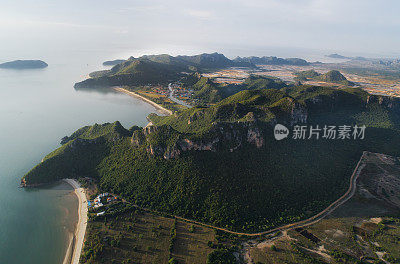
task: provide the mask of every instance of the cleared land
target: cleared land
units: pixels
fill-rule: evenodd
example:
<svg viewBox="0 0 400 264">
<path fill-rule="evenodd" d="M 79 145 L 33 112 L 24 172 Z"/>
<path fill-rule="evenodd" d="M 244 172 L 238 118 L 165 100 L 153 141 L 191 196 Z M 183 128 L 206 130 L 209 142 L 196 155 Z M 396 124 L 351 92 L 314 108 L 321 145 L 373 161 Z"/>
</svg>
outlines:
<svg viewBox="0 0 400 264">
<path fill-rule="evenodd" d="M 251 241 L 247 248 L 247 263 L 255 262 L 266 263 L 377 263 L 381 261 L 388 263 L 399 263 L 400 259 L 399 235 L 400 231 L 399 205 L 397 201 L 399 187 L 398 182 L 400 178 L 400 164 L 397 158 L 375 153 L 365 153 L 361 163 L 363 164 L 357 184 L 357 188 L 354 197 L 340 207 L 327 218 L 305 228 L 299 228 L 278 234 L 274 238 L 258 241 Z"/>
<path fill-rule="evenodd" d="M 215 232 L 211 229 L 192 225 L 182 221 L 149 213 L 138 209 L 134 209 L 121 215 L 90 221 L 88 227 L 87 244 L 92 246 L 86 247 L 83 254 L 83 263 L 167 263 L 172 258 L 182 263 L 206 263 L 207 255 L 214 250 L 208 246 L 209 241 L 215 242 Z M 176 231 L 176 238 L 171 240 L 174 228 Z M 94 255 L 93 250 L 97 250 Z"/>
</svg>

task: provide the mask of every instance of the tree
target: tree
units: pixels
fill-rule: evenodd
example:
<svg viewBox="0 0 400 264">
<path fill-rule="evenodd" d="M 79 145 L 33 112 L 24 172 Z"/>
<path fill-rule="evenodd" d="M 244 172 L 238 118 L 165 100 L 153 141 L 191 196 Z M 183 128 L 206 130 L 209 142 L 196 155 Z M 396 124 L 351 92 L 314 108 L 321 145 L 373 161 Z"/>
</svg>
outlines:
<svg viewBox="0 0 400 264">
<path fill-rule="evenodd" d="M 207 264 L 234 264 L 236 263 L 236 259 L 232 253 L 232 252 L 229 251 L 224 249 L 217 249 L 219 250 L 215 250 L 208 255 L 207 260 Z"/>
</svg>

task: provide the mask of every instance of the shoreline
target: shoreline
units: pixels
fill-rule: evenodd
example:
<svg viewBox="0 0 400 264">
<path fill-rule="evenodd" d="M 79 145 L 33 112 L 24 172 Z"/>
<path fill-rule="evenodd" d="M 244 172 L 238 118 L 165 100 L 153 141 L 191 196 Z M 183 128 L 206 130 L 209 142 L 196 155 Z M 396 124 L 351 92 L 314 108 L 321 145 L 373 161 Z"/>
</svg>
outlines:
<svg viewBox="0 0 400 264">
<path fill-rule="evenodd" d="M 128 95 L 142 100 L 148 103 L 153 106 L 158 110 L 164 114 L 168 115 L 172 115 L 174 113 L 170 110 L 169 110 L 162 106 L 140 95 L 134 92 L 128 90 L 121 87 L 112 87 L 112 89 L 118 92 L 124 93 Z"/>
<path fill-rule="evenodd" d="M 70 244 L 63 261 L 64 264 L 70 263 L 71 264 L 79 264 L 79 261 L 83 247 L 87 223 L 88 219 L 87 215 L 88 211 L 86 195 L 84 189 L 80 185 L 75 179 L 62 179 L 67 183 L 71 185 L 74 189 L 74 191 L 78 199 L 78 216 L 79 216 L 75 231 L 70 242 Z"/>
</svg>

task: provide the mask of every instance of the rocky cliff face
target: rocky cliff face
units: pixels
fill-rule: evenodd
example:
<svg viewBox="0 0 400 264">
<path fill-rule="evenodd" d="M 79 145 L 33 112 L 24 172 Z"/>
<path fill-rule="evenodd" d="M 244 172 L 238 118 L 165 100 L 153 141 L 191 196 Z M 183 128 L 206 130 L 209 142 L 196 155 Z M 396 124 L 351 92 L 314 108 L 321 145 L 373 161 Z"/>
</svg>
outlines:
<svg viewBox="0 0 400 264">
<path fill-rule="evenodd" d="M 134 131 L 131 141 L 133 146 L 145 146 L 148 153 L 153 156 L 163 157 L 165 159 L 171 159 L 179 157 L 183 153 L 189 151 L 228 151 L 232 152 L 237 150 L 246 145 L 250 145 L 257 148 L 262 148 L 268 139 L 266 137 L 267 133 L 271 132 L 274 125 L 278 123 L 290 126 L 307 123 L 310 115 L 326 112 L 331 112 L 342 107 L 359 107 L 362 109 L 372 104 L 377 104 L 389 108 L 396 113 L 400 113 L 400 100 L 397 98 L 371 95 L 364 97 L 337 93 L 330 96 L 322 95 L 318 95 L 307 99 L 302 103 L 290 98 L 283 102 L 282 106 L 277 110 L 272 108 L 272 112 L 277 116 L 268 122 L 262 122 L 259 115 L 249 110 L 241 104 L 229 105 L 224 106 L 217 109 L 216 114 L 217 120 L 225 120 L 227 112 L 241 121 L 233 122 L 214 122 L 209 130 L 205 135 L 199 136 L 181 133 L 168 126 L 158 126 L 150 125 L 141 130 Z M 187 124 L 189 125 L 204 118 L 202 111 L 198 111 L 187 117 Z"/>
<path fill-rule="evenodd" d="M 298 103 L 294 103 L 292 107 L 291 114 L 291 120 L 290 124 L 293 125 L 299 123 L 307 123 L 308 116 L 308 112 L 306 108 L 302 105 Z"/>
<path fill-rule="evenodd" d="M 198 138 L 188 135 L 181 134 L 168 126 L 157 127 L 155 126 L 148 126 L 141 130 L 135 131 L 132 137 L 131 142 L 133 146 L 137 147 L 145 145 L 147 151 L 150 155 L 162 157 L 165 159 L 171 159 L 179 157 L 183 152 L 190 151 L 216 151 L 223 150 L 234 151 L 244 144 L 249 144 L 259 148 L 263 147 L 265 140 L 262 126 L 254 122 L 243 122 L 241 123 L 232 123 L 226 124 L 218 123 L 214 123 L 212 128 L 205 137 Z M 160 133 L 165 134 L 174 135 L 175 140 L 166 145 L 165 142 L 155 142 L 151 137 L 158 137 Z"/>
<path fill-rule="evenodd" d="M 382 96 L 374 95 L 369 95 L 367 98 L 366 103 L 367 105 L 376 103 L 383 106 L 388 108 L 396 112 L 396 113 L 400 113 L 400 99 L 395 97 Z"/>
</svg>

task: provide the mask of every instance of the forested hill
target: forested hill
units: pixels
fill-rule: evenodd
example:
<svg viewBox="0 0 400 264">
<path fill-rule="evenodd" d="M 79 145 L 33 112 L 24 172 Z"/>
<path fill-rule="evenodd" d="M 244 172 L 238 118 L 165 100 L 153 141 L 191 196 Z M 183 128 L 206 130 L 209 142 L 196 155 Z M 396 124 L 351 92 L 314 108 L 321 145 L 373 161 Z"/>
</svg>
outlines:
<svg viewBox="0 0 400 264">
<path fill-rule="evenodd" d="M 399 120 L 400 102 L 394 98 L 374 96 L 355 88 L 341 90 L 310 86 L 300 86 L 275 89 L 258 89 L 239 92 L 210 107 L 194 107 L 166 117 L 151 115 L 153 126 L 125 129 L 118 123 L 88 126 L 63 139 L 61 147 L 45 157 L 43 161 L 24 176 L 27 184 L 45 183 L 64 178 L 89 176 L 97 179 L 100 188 L 120 195 L 137 205 L 182 216 L 234 230 L 256 231 L 263 230 L 312 215 L 320 210 L 343 194 L 348 186 L 350 176 L 363 150 L 399 156 L 400 148 Z M 293 139 L 291 133 L 288 138 L 280 141 L 274 140 L 273 129 L 276 122 L 285 125 L 292 131 L 295 125 L 315 126 L 334 125 L 366 125 L 365 138 L 329 139 Z"/>
<path fill-rule="evenodd" d="M 167 54 L 155 55 L 147 55 L 137 58 L 132 57 L 125 61 L 122 61 L 109 70 L 95 72 L 90 74 L 91 78 L 75 84 L 75 88 L 79 89 L 84 88 L 90 88 L 102 86 L 134 86 L 152 84 L 166 84 L 169 82 L 178 80 L 187 73 L 196 72 L 201 72 L 207 70 L 212 70 L 235 66 L 255 67 L 252 63 L 244 62 L 236 62 L 226 58 L 223 54 L 215 53 L 210 54 L 203 54 L 191 56 L 172 56 Z"/>
<path fill-rule="evenodd" d="M 301 81 L 314 80 L 332 83 L 336 83 L 341 84 L 348 86 L 352 86 L 356 85 L 354 83 L 347 80 L 347 79 L 340 71 L 334 70 L 329 71 L 323 74 L 318 73 L 314 70 L 307 70 L 309 71 L 305 71 L 297 72 L 296 75 L 295 80 Z"/>
<path fill-rule="evenodd" d="M 234 62 L 241 63 L 249 63 L 259 65 L 257 64 L 266 65 L 289 65 L 302 66 L 309 65 L 310 63 L 303 59 L 297 58 L 287 58 L 287 59 L 270 56 L 269 57 L 265 56 L 261 57 L 252 56 L 250 57 L 238 57 L 234 59 Z"/>
<path fill-rule="evenodd" d="M 223 84 L 215 83 L 212 79 L 207 77 L 203 77 L 198 73 L 193 73 L 181 79 L 181 81 L 185 87 L 193 91 L 191 98 L 197 100 L 201 104 L 207 104 L 211 103 L 213 104 L 221 101 L 222 100 L 243 90 L 266 89 L 279 89 L 287 86 L 282 80 L 261 76 L 255 76 L 251 75 L 245 80 L 243 84 L 238 85 L 234 84 Z"/>
</svg>

